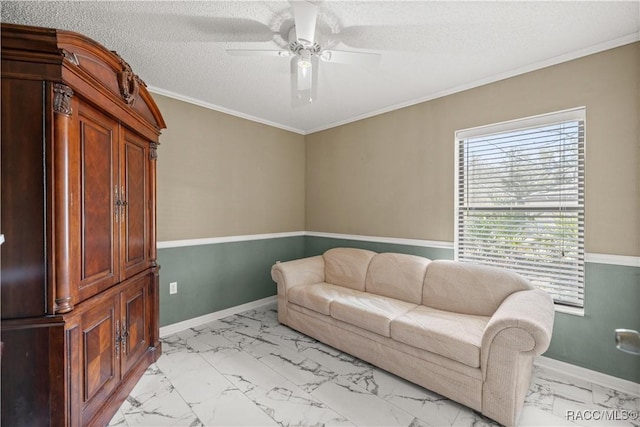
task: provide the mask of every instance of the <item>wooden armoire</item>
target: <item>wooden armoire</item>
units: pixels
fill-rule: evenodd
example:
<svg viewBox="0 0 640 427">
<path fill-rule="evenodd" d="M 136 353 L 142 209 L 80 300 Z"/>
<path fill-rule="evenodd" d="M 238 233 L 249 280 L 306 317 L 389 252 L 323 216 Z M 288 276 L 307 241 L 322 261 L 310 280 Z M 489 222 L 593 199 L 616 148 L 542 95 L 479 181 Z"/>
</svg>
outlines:
<svg viewBox="0 0 640 427">
<path fill-rule="evenodd" d="M 73 32 L 25 26 L 1 24 L 2 84 L 1 88 L 0 229 L 6 240 L 0 247 L 1 349 L 1 422 L 3 426 L 57 426 L 106 425 L 148 366 L 160 357 L 158 274 L 156 250 L 156 164 L 158 136 L 166 124 L 143 82 L 124 59 L 89 38 Z"/>
</svg>

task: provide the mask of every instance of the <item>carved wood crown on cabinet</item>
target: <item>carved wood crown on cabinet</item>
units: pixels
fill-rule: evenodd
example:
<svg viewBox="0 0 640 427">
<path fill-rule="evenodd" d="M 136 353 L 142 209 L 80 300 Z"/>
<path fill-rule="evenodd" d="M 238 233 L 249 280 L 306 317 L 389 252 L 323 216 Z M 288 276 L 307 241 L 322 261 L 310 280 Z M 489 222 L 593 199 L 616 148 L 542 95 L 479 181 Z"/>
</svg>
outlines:
<svg viewBox="0 0 640 427">
<path fill-rule="evenodd" d="M 156 166 L 158 139 L 165 122 L 144 84 L 123 58 L 90 39 L 76 33 L 52 29 L 1 24 L 2 80 L 0 178 L 0 228 L 6 239 L 0 250 L 1 336 L 2 344 L 1 425 L 22 426 L 77 426 L 106 424 L 146 369 L 160 354 L 158 315 L 158 270 L 156 248 Z"/>
</svg>

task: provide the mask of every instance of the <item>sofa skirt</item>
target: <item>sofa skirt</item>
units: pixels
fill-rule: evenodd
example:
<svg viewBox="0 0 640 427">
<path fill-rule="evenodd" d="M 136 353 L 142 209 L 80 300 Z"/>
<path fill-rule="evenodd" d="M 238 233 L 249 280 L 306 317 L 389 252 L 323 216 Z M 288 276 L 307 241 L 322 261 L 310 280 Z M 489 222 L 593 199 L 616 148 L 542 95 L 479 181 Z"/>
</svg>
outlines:
<svg viewBox="0 0 640 427">
<path fill-rule="evenodd" d="M 423 387 L 478 411 L 482 412 L 482 374 L 479 368 L 472 368 L 463 364 L 423 350 L 414 348 L 386 337 L 381 336 L 294 304 L 288 303 L 287 307 L 285 324 L 292 328 L 331 346 Z"/>
</svg>

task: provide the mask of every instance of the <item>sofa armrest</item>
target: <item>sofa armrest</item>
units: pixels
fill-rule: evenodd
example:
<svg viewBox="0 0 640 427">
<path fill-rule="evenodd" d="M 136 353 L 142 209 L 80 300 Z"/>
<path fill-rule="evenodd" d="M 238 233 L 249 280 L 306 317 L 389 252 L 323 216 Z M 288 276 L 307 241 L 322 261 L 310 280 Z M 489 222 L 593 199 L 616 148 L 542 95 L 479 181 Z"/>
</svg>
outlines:
<svg viewBox="0 0 640 427">
<path fill-rule="evenodd" d="M 325 273 L 324 260 L 323 256 L 316 256 L 285 262 L 279 262 L 273 265 L 271 271 L 271 275 L 273 279 L 278 285 L 279 292 L 281 284 L 285 292 L 292 287 L 298 285 L 319 283 L 324 282 Z"/>
<path fill-rule="evenodd" d="M 533 289 L 515 292 L 508 296 L 501 304 L 490 319 L 483 334 L 481 346 L 481 366 L 483 378 L 482 407 L 483 414 L 507 426 L 516 425 L 530 384 L 531 376 L 531 368 L 534 356 L 542 354 L 549 346 L 551 338 L 555 311 L 551 296 L 542 290 Z"/>
<path fill-rule="evenodd" d="M 555 312 L 552 297 L 547 293 L 538 289 L 515 292 L 510 295 L 503 301 L 489 321 L 484 331 L 481 346 L 481 363 L 482 371 L 486 374 L 487 363 L 493 346 L 499 346 L 525 355 L 536 356 L 541 354 L 549 348 L 552 332 Z"/>
<path fill-rule="evenodd" d="M 277 284 L 277 294 L 278 316 L 279 321 L 283 324 L 288 325 L 288 310 L 287 306 L 288 298 L 288 290 L 296 286 L 310 284 L 320 283 L 325 281 L 325 265 L 323 256 L 316 256 L 285 262 L 279 262 L 274 265 L 271 270 L 271 275 L 273 279 Z"/>
</svg>

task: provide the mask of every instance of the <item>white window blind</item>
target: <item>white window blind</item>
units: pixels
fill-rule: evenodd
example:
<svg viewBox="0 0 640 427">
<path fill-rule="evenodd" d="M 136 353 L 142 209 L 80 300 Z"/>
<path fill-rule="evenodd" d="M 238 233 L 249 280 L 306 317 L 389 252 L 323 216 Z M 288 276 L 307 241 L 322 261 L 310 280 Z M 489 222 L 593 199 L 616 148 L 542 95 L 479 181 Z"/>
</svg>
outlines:
<svg viewBox="0 0 640 427">
<path fill-rule="evenodd" d="M 583 307 L 584 293 L 584 163 L 585 151 L 584 108 L 464 131 L 457 133 L 457 213 L 456 258 L 463 261 L 494 265 L 516 271 L 524 275 L 536 286 L 549 292 L 558 304 Z"/>
</svg>

